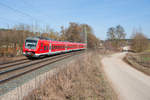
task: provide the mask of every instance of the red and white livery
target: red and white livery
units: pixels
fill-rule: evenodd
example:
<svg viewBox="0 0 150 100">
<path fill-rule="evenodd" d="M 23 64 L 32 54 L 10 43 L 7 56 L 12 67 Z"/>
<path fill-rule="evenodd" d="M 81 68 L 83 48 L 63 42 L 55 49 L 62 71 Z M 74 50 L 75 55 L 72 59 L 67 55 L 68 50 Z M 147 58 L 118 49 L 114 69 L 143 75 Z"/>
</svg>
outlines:
<svg viewBox="0 0 150 100">
<path fill-rule="evenodd" d="M 81 43 L 65 42 L 52 40 L 48 38 L 36 37 L 28 37 L 25 41 L 23 47 L 23 54 L 28 57 L 38 57 L 36 58 L 43 56 L 56 54 L 64 52 L 68 52 L 78 50 L 82 50 L 86 48 L 86 44 L 85 43 Z"/>
</svg>

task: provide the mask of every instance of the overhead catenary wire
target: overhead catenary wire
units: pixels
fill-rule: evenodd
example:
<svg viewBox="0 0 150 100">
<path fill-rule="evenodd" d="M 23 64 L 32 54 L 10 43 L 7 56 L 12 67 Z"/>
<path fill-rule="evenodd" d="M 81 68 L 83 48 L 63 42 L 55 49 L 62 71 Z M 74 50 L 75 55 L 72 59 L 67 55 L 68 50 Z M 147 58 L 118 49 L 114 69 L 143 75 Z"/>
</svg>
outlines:
<svg viewBox="0 0 150 100">
<path fill-rule="evenodd" d="M 33 20 L 34 21 L 40 21 L 31 15 L 20 10 L 18 10 L 18 9 L 7 5 L 7 4 L 0 2 L 0 6 L 2 6 L 11 10 L 25 16 Z"/>
<path fill-rule="evenodd" d="M 18 22 L 16 23 L 22 23 L 24 22 L 19 22 L 19 21 L 6 18 L 0 16 L 0 20 L 4 22 L 9 21 L 10 22 L 14 22 L 12 23 L 16 22 L 14 23 Z"/>
<path fill-rule="evenodd" d="M 32 25 L 37 23 L 39 20 L 31 15 L 20 10 L 16 8 L 10 6 L 4 3 L 0 2 L 0 6 L 2 6 L 11 10 L 12 11 L 24 16 L 26 16 L 26 17 L 31 19 L 32 21 Z M 33 26 L 32 30 L 34 33 L 35 30 Z M 5 18 L 1 18 L 4 19 L 5 21 Z M 4 22 L 3 19 L 2 21 Z M 15 20 L 14 22 L 16 23 Z M 19 23 L 20 25 L 20 22 Z M 8 23 L 7 24 L 8 26 Z"/>
<path fill-rule="evenodd" d="M 33 9 L 32 9 L 34 5 L 33 6 L 33 2 L 31 5 L 31 2 L 26 0 L 24 0 L 20 1 L 23 2 L 23 5 L 24 3 L 26 7 L 30 9 L 30 11 L 33 11 Z M 44 17 L 47 17 L 48 19 L 50 18 L 53 18 L 47 14 L 43 13 L 45 14 L 42 13 L 41 15 Z M 34 11 L 39 12 L 40 12 L 38 8 L 37 10 L 37 7 L 34 7 Z M 35 22 L 35 26 L 39 25 L 37 24 L 38 22 L 39 21 Z M 44 25 L 48 26 L 47 25 L 47 24 L 43 24 Z M 50 19 L 52 20 L 54 19 Z M 47 21 L 45 22 L 47 23 Z"/>
<path fill-rule="evenodd" d="M 38 23 L 41 23 L 41 24 L 44 23 L 42 21 L 32 16 L 32 15 L 29 14 L 29 13 L 27 13 L 22 10 L 20 8 L 16 8 L 16 7 L 10 6 L 3 2 L 0 2 L 0 6 L 2 6 L 11 10 L 11 11 L 15 12 L 21 15 L 26 16 L 27 18 L 30 18 L 32 20 L 32 24 L 31 25 L 32 26 L 32 32 L 37 32 L 38 29 L 37 28 L 38 27 Z M 30 6 L 32 6 L 31 4 L 25 1 L 22 2 L 25 4 L 25 6 L 27 6 L 28 8 L 32 8 Z M 50 17 L 44 14 L 44 15 L 42 14 L 42 16 Z M 23 24 L 23 22 L 19 22 L 19 24 Z M 16 22 L 14 21 L 15 23 L 17 22 L 18 23 L 17 21 Z M 28 7 L 29 4 L 29 7 Z M 35 10 L 38 11 L 38 10 Z M 6 20 L 7 21 L 7 20 Z M 44 24 L 43 25 L 44 25 Z"/>
</svg>

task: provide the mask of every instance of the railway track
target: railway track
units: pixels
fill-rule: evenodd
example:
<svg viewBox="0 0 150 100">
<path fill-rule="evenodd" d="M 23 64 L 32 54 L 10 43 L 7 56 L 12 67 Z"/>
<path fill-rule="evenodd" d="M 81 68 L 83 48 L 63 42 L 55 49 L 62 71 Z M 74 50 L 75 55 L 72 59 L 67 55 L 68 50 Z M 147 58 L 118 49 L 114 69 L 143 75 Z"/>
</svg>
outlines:
<svg viewBox="0 0 150 100">
<path fill-rule="evenodd" d="M 42 59 L 32 60 L 34 61 L 28 60 L 28 59 L 17 62 L 16 63 L 14 62 L 7 64 L 0 65 L 0 84 L 1 84 L 13 79 L 25 74 L 40 68 L 50 64 L 61 60 L 72 56 L 78 54 L 82 53 L 84 51 L 79 51 L 75 52 L 72 52 L 63 54 L 50 57 L 49 57 Z"/>
<path fill-rule="evenodd" d="M 28 59 L 22 59 L 24 60 L 15 61 L 17 62 L 12 62 L 0 65 L 0 70 L 6 68 L 16 66 L 16 65 L 20 65 L 26 63 L 33 61 Z"/>
<path fill-rule="evenodd" d="M 0 63 L 0 65 L 4 65 L 11 64 L 22 61 L 27 60 L 27 58 L 23 58 L 21 59 L 15 60 L 2 63 Z"/>
</svg>

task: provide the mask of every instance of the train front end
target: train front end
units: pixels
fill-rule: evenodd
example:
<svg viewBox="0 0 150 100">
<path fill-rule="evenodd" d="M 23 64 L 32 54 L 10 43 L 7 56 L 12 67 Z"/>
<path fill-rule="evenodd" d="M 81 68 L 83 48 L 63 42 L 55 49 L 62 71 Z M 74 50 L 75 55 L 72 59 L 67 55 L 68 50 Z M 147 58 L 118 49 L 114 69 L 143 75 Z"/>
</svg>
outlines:
<svg viewBox="0 0 150 100">
<path fill-rule="evenodd" d="M 23 46 L 23 53 L 25 56 L 30 58 L 31 57 L 38 57 L 36 54 L 36 53 L 38 49 L 38 40 L 39 39 L 30 37 L 26 39 Z"/>
</svg>

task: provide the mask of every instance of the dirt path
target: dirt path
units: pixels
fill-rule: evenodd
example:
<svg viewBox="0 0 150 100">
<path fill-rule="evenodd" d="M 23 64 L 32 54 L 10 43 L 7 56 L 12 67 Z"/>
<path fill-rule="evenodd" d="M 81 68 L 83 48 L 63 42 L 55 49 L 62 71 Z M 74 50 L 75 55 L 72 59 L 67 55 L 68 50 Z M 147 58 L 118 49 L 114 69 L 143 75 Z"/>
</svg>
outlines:
<svg viewBox="0 0 150 100">
<path fill-rule="evenodd" d="M 118 94 L 120 100 L 150 100 L 150 77 L 140 72 L 133 68 L 129 65 L 125 63 L 122 59 L 125 55 L 127 53 L 118 53 L 111 56 L 107 57 L 105 57 L 102 61 L 103 66 L 104 64 L 104 70 L 107 76 L 110 80 L 111 81 L 114 88 Z"/>
</svg>

